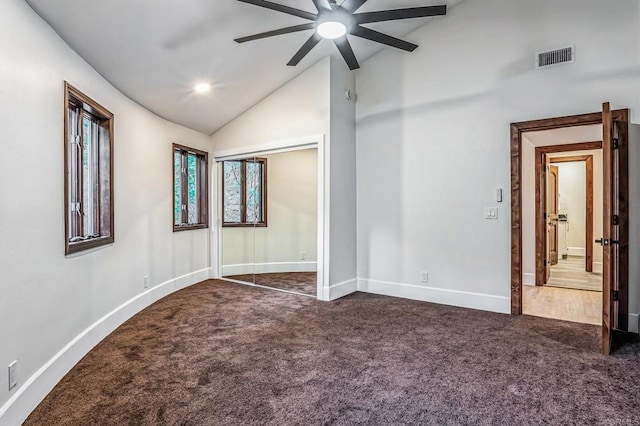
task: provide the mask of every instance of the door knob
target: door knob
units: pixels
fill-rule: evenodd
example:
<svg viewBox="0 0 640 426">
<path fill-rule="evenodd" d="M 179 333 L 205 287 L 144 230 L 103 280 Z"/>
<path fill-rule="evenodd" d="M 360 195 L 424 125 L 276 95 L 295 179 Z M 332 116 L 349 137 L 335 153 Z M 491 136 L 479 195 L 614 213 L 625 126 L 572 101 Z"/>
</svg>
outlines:
<svg viewBox="0 0 640 426">
<path fill-rule="evenodd" d="M 610 240 L 601 238 L 602 239 L 599 239 L 595 240 L 595 242 L 603 246 L 607 246 L 609 245 L 609 241 Z"/>
</svg>

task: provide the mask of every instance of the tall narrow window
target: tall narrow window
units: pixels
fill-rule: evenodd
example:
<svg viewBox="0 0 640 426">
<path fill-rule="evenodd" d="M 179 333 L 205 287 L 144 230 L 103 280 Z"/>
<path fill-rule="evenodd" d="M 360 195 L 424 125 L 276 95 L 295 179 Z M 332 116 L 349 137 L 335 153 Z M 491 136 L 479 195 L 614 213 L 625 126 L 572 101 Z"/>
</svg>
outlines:
<svg viewBox="0 0 640 426">
<path fill-rule="evenodd" d="M 208 228 L 208 153 L 179 145 L 173 144 L 174 180 L 174 231 Z"/>
<path fill-rule="evenodd" d="M 65 226 L 66 232 L 65 253 L 69 254 L 108 244 L 114 243 L 113 187 L 113 114 L 66 82 L 65 83 L 65 142 L 64 146 L 65 156 Z"/>
<path fill-rule="evenodd" d="M 266 190 L 267 186 L 266 159 L 256 158 L 258 159 L 225 161 L 222 163 L 223 169 L 223 226 L 267 226 L 267 203 Z"/>
</svg>

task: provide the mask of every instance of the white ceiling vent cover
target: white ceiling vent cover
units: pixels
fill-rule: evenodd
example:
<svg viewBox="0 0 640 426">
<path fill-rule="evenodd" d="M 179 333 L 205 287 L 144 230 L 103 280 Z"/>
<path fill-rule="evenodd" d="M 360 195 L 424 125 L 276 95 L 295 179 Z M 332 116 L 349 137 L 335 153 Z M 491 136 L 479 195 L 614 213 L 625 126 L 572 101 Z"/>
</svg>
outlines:
<svg viewBox="0 0 640 426">
<path fill-rule="evenodd" d="M 538 69 L 567 64 L 575 62 L 575 46 L 566 47 L 554 50 L 536 53 L 536 69 Z"/>
</svg>

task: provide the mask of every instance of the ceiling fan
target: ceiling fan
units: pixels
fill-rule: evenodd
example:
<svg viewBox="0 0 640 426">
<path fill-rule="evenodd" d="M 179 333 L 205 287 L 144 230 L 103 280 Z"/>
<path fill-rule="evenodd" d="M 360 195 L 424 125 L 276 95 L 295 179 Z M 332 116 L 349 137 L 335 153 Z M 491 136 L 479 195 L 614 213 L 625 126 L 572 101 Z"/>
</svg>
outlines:
<svg viewBox="0 0 640 426">
<path fill-rule="evenodd" d="M 315 30 L 311 36 L 295 54 L 287 65 L 296 66 L 323 38 L 332 39 L 351 71 L 360 67 L 351 46 L 346 36 L 348 34 L 407 51 L 412 52 L 419 46 L 363 26 L 361 24 L 404 19 L 447 15 L 447 5 L 417 7 L 359 13 L 354 13 L 368 0 L 345 0 L 339 5 L 333 0 L 312 0 L 318 13 L 312 13 L 287 6 L 264 0 L 238 0 L 238 1 L 266 8 L 312 21 L 312 22 L 265 32 L 235 39 L 236 42 L 241 43 L 291 33 L 309 30 Z"/>
</svg>

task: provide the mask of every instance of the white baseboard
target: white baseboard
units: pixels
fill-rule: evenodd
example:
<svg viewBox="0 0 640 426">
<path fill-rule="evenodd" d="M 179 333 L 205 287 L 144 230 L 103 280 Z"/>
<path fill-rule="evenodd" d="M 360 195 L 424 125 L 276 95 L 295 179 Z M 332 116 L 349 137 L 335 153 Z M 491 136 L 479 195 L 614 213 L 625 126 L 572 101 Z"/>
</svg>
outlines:
<svg viewBox="0 0 640 426">
<path fill-rule="evenodd" d="M 358 279 L 358 291 L 423 301 L 454 306 L 488 311 L 509 314 L 511 311 L 511 301 L 510 297 L 490 295 L 477 293 L 421 286 L 408 284 L 388 282 L 366 279 Z"/>
<path fill-rule="evenodd" d="M 44 365 L 30 377 L 0 409 L 0 425 L 20 425 L 70 369 L 96 345 L 131 317 L 160 299 L 174 292 L 210 278 L 210 267 L 162 283 L 140 294 L 121 305 L 95 322 L 77 336 Z"/>
<path fill-rule="evenodd" d="M 535 286 L 536 282 L 535 283 L 536 279 L 535 274 L 529 273 L 523 273 L 523 278 L 522 283 L 525 285 L 531 286 Z"/>
<path fill-rule="evenodd" d="M 629 325 L 628 330 L 629 332 L 638 334 L 640 331 L 639 329 L 640 325 L 639 320 L 640 322 L 640 315 L 638 314 L 633 314 L 631 313 L 627 316 L 629 316 L 628 325 Z"/>
<path fill-rule="evenodd" d="M 221 276 L 228 276 L 249 274 L 258 273 L 273 273 L 296 272 L 317 272 L 317 262 L 313 261 L 302 261 L 300 262 L 282 262 L 237 264 L 225 265 L 221 265 Z"/>
<path fill-rule="evenodd" d="M 592 272 L 595 273 L 602 273 L 603 269 L 603 265 L 602 262 L 593 262 L 592 267 Z"/>
<path fill-rule="evenodd" d="M 328 287 L 324 287 L 323 290 L 322 300 L 327 301 L 332 301 L 350 294 L 356 292 L 358 289 L 358 280 L 354 278 L 354 279 L 335 284 Z"/>
<path fill-rule="evenodd" d="M 585 257 L 586 255 L 586 249 L 583 247 L 567 247 L 567 254 L 570 256 L 574 256 Z"/>
</svg>

